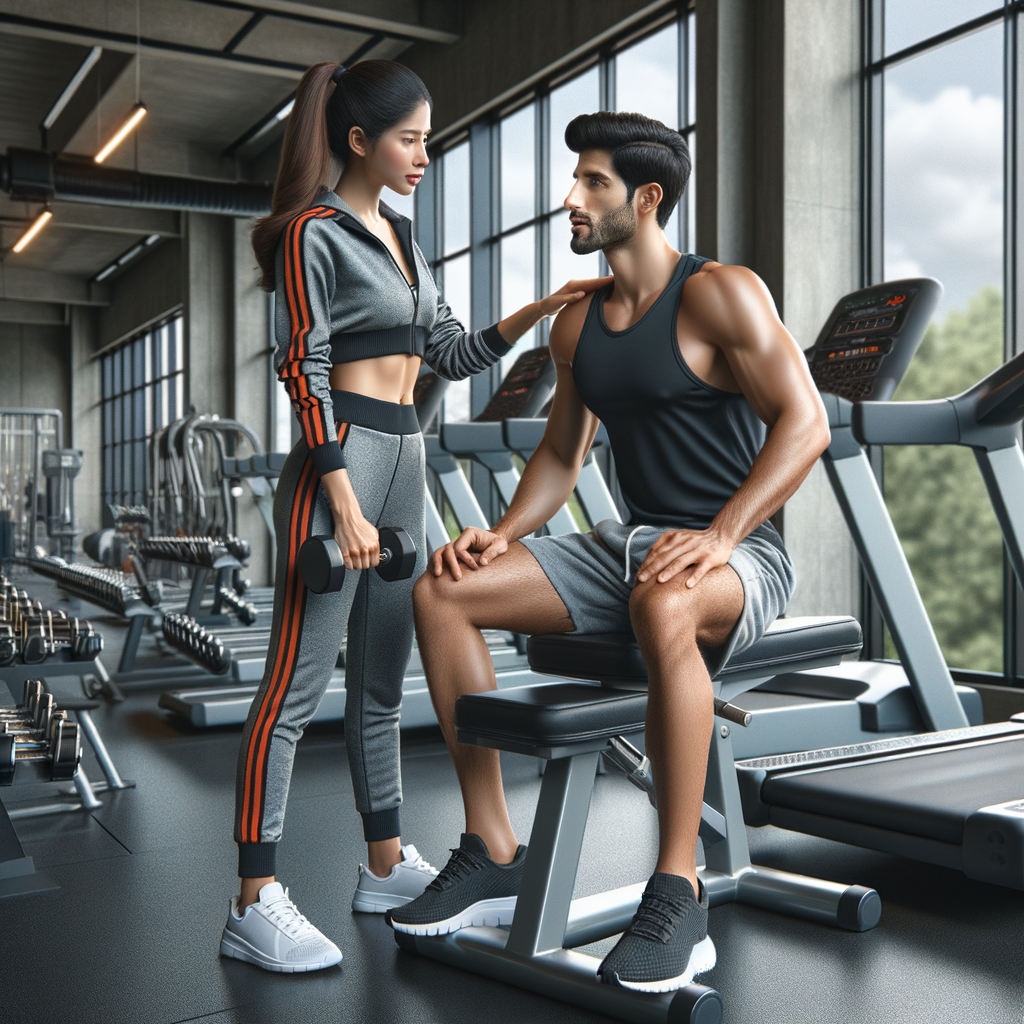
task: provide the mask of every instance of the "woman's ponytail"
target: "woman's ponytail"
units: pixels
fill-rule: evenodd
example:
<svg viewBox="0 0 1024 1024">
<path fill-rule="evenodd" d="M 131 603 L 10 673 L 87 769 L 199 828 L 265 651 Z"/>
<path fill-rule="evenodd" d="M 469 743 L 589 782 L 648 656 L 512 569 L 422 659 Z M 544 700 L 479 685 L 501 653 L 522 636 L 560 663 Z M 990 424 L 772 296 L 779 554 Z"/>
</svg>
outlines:
<svg viewBox="0 0 1024 1024">
<path fill-rule="evenodd" d="M 300 81 L 284 138 L 279 169 L 273 194 L 271 214 L 257 221 L 252 232 L 252 245 L 262 273 L 261 287 L 269 291 L 275 287 L 275 259 L 278 242 L 285 227 L 293 218 L 311 205 L 315 197 L 327 182 L 331 166 L 332 154 L 328 138 L 326 111 L 327 101 L 334 86 L 333 78 L 339 66 L 332 62 L 322 62 L 309 67 Z"/>
<path fill-rule="evenodd" d="M 368 140 L 375 141 L 424 102 L 431 103 L 427 88 L 415 73 L 402 65 L 389 60 L 366 60 L 348 69 L 328 61 L 311 66 L 301 78 L 283 144 L 280 165 L 273 195 L 271 214 L 257 221 L 252 233 L 253 248 L 262 272 L 261 287 L 271 291 L 275 286 L 275 254 L 283 229 L 293 218 L 311 206 L 320 189 L 326 185 L 333 158 L 343 163 L 350 159 L 349 136 L 352 128 L 359 126 Z"/>
</svg>

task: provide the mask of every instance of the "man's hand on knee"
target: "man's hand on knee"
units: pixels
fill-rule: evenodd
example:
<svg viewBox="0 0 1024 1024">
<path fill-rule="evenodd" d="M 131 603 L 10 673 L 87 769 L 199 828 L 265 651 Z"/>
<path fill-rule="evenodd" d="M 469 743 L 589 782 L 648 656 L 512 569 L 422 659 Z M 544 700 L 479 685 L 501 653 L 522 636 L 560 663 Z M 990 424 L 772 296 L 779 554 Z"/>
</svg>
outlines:
<svg viewBox="0 0 1024 1024">
<path fill-rule="evenodd" d="M 637 573 L 636 581 L 642 583 L 652 578 L 663 584 L 679 574 L 688 571 L 686 586 L 693 589 L 710 570 L 727 563 L 735 547 L 735 542 L 725 537 L 713 526 L 706 530 L 671 530 L 664 533 L 654 543 Z"/>
<path fill-rule="evenodd" d="M 507 551 L 508 543 L 506 537 L 493 532 L 476 528 L 468 528 L 463 531 L 459 538 L 434 551 L 430 559 L 429 570 L 433 576 L 440 577 L 447 568 L 455 580 L 461 580 L 464 566 L 472 571 L 487 564 L 495 558 Z"/>
</svg>

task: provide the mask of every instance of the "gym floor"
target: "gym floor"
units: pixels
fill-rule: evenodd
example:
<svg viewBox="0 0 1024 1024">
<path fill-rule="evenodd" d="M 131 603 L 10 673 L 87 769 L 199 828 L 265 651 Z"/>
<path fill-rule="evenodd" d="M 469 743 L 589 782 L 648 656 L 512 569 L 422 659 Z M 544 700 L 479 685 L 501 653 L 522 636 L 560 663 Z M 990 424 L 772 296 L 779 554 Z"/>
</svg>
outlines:
<svg viewBox="0 0 1024 1024">
<path fill-rule="evenodd" d="M 144 1024 L 356 1021 L 422 1024 L 469 1022 L 584 1022 L 605 1018 L 402 952 L 379 916 L 351 914 L 350 901 L 363 848 L 359 818 L 353 807 L 341 724 L 311 726 L 298 749 L 278 870 L 297 904 L 344 952 L 341 967 L 306 975 L 279 975 L 217 956 L 219 936 L 236 883 L 231 825 L 238 728 L 198 731 L 157 708 L 155 691 L 133 693 L 122 705 L 106 705 L 94 715 L 122 775 L 137 782 L 136 789 L 101 796 L 103 809 L 15 821 L 26 852 L 60 889 L 0 900 L 1 1024 L 40 1024 L 65 1019 L 81 1024 Z M 1021 1024 L 1024 1019 L 1024 894 L 971 882 L 954 872 L 768 828 L 749 831 L 755 862 L 877 888 L 883 900 L 882 923 L 870 933 L 852 934 L 744 906 L 726 905 L 710 913 L 720 965 L 702 980 L 721 991 L 729 1024 L 936 1022 Z M 646 801 L 620 774 L 597 777 L 576 891 L 580 896 L 644 879 L 654 863 L 657 819 Z M 461 805 L 455 777 L 437 729 L 403 736 L 404 838 L 439 867 L 462 831 Z M 502 756 L 511 814 L 522 840 L 527 842 L 539 785 L 536 761 Z M 115 665 L 125 630 L 83 603 L 62 596 L 48 580 L 22 574 L 18 584 L 48 605 L 91 618 L 106 636 L 105 664 Z M 54 786 L 19 784 L 0 793 L 8 809 L 54 795 Z M 78 694 L 78 679 L 53 679 L 54 696 Z M 93 781 L 103 777 L 87 748 L 85 767 Z M 599 956 L 613 939 L 588 948 Z"/>
</svg>

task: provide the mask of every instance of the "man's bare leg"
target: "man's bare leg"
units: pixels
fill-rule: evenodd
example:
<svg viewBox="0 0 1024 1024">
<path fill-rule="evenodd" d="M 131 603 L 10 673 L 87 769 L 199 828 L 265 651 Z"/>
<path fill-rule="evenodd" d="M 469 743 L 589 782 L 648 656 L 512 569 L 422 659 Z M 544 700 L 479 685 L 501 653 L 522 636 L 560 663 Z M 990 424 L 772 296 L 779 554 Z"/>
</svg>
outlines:
<svg viewBox="0 0 1024 1024">
<path fill-rule="evenodd" d="M 693 590 L 684 585 L 689 573 L 682 573 L 662 584 L 653 579 L 636 585 L 630 601 L 631 618 L 649 675 L 649 693 L 646 726 L 646 751 L 652 762 L 659 818 L 659 854 L 656 871 L 685 876 L 697 893 L 696 854 L 708 753 L 713 725 L 713 689 L 698 643 L 712 648 L 724 644 L 743 610 L 744 597 L 741 581 L 728 565 L 711 570 Z"/>
<path fill-rule="evenodd" d="M 458 776 L 465 807 L 467 832 L 481 836 L 494 862 L 507 863 L 513 859 L 519 845 L 506 812 L 498 750 L 455 742 L 454 709 L 457 696 L 496 689 L 493 663 L 481 629 L 499 629 L 522 633 L 568 632 L 574 627 L 565 605 L 533 556 L 521 544 L 513 543 L 505 554 L 475 571 L 464 569 L 462 579 L 456 581 L 447 572 L 439 577 L 424 573 L 415 586 L 414 603 L 418 643 L 434 707 Z"/>
</svg>

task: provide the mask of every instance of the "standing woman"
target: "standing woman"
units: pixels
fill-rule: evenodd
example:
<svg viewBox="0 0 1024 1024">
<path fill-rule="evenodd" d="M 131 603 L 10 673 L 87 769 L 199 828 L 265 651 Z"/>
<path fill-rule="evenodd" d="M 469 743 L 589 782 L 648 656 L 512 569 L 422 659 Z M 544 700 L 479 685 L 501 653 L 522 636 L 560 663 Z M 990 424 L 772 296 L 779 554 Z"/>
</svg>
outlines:
<svg viewBox="0 0 1024 1024">
<path fill-rule="evenodd" d="M 315 712 L 330 678 L 347 627 L 345 735 L 351 778 L 368 848 L 367 865 L 361 865 L 352 909 L 380 913 L 416 898 L 437 873 L 400 836 L 399 717 L 403 682 L 413 639 L 412 587 L 427 562 L 424 529 L 425 449 L 411 398 L 422 360 L 449 381 L 463 379 L 493 365 L 530 327 L 604 282 L 577 282 L 481 331 L 467 332 L 439 297 L 428 267 L 411 236 L 411 222 L 380 202 L 384 186 L 409 196 L 424 174 L 432 101 L 421 79 L 399 63 L 372 59 L 347 68 L 327 62 L 312 66 L 301 79 L 286 135 L 270 214 L 256 225 L 252 238 L 265 289 L 276 289 L 276 369 L 292 401 L 302 432 L 280 475 L 274 509 L 278 553 L 273 624 L 265 674 L 244 728 L 237 770 L 235 832 L 239 853 L 240 895 L 232 898 L 220 952 L 276 972 L 311 971 L 339 963 L 342 952 L 300 913 L 276 879 L 275 852 L 281 833 L 296 743 Z M 297 551 L 309 536 L 334 533 L 349 571 L 378 565 L 380 526 L 403 526 L 418 546 L 416 573 L 408 580 L 386 583 L 374 573 L 348 571 L 340 592 L 315 594 L 306 589 L 297 571 Z M 340 164 L 344 168 L 333 192 L 323 184 Z"/>
</svg>

